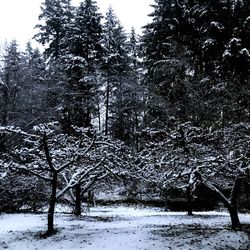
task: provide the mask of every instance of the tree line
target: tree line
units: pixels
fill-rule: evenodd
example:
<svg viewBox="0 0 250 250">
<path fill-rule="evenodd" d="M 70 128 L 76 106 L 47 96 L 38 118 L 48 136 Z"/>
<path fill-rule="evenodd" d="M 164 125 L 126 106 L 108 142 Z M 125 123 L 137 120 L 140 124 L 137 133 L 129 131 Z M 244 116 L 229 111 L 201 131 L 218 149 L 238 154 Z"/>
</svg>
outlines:
<svg viewBox="0 0 250 250">
<path fill-rule="evenodd" d="M 97 183 L 106 183 L 112 181 L 131 182 L 139 186 L 149 186 L 162 190 L 167 190 L 173 186 L 185 191 L 188 201 L 187 210 L 192 214 L 192 201 L 195 194 L 202 188 L 210 190 L 220 198 L 230 213 L 233 230 L 241 227 L 237 213 L 238 199 L 243 188 L 249 195 L 249 131 L 250 83 L 249 79 L 250 43 L 250 7 L 247 0 L 154 0 L 151 23 L 145 24 L 142 35 L 137 35 L 134 29 L 128 35 L 110 6 L 104 18 L 100 13 L 96 2 L 92 0 L 84 0 L 75 8 L 69 0 L 47 0 L 42 4 L 35 39 L 44 46 L 44 52 L 34 49 L 29 42 L 24 52 L 20 51 L 16 40 L 7 45 L 2 58 L 0 77 L 0 110 L 1 192 L 9 191 L 12 184 L 17 183 L 21 194 L 7 202 L 11 194 L 7 197 L 5 202 L 10 204 L 24 196 L 27 189 L 27 183 L 33 183 L 37 190 L 36 194 L 43 203 L 49 198 L 42 195 L 47 186 L 44 182 L 50 183 L 50 202 L 48 232 L 53 233 L 53 216 L 55 204 L 59 199 L 75 204 L 76 214 L 80 214 L 81 196 L 89 188 Z M 19 204 L 33 204 L 25 198 Z M 227 197 L 225 190 L 231 190 L 231 195 Z"/>
</svg>

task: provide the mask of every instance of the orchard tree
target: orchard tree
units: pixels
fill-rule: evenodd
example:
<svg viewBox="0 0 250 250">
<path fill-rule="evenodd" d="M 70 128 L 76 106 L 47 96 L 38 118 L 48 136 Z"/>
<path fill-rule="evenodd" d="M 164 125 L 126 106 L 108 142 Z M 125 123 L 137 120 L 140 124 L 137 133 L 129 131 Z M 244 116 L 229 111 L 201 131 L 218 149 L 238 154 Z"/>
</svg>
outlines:
<svg viewBox="0 0 250 250">
<path fill-rule="evenodd" d="M 2 172 L 2 176 L 8 177 L 8 168 L 14 169 L 25 172 L 47 182 L 50 189 L 50 193 L 48 215 L 47 235 L 55 234 L 54 223 L 54 212 L 57 201 L 62 198 L 67 192 L 71 193 L 73 188 L 76 188 L 75 207 L 75 213 L 80 216 L 81 210 L 81 190 L 86 191 L 95 182 L 106 177 L 111 174 L 116 175 L 121 165 L 121 160 L 118 153 L 121 149 L 120 143 L 116 143 L 109 141 L 104 137 L 96 135 L 84 129 L 74 127 L 79 136 L 69 136 L 61 133 L 58 129 L 58 123 L 50 123 L 48 124 L 41 124 L 34 127 L 34 133 L 28 133 L 17 128 L 11 127 L 0 127 L 1 133 L 16 134 L 23 139 L 23 145 L 15 147 L 11 155 L 8 159 L 2 159 L 1 162 L 5 167 L 5 172 Z"/>
<path fill-rule="evenodd" d="M 61 196 L 65 201 L 74 206 L 74 211 L 75 215 L 80 216 L 81 214 L 81 210 L 82 198 L 84 194 L 91 192 L 97 183 L 108 181 L 112 181 L 112 179 L 119 179 L 119 174 L 122 170 L 124 161 L 123 146 L 121 142 L 112 140 L 100 134 L 92 134 L 95 132 L 88 129 L 74 127 L 80 138 L 81 147 L 86 144 L 91 140 L 91 143 L 88 148 L 89 151 L 85 157 L 76 163 L 75 167 L 68 169 L 63 175 L 63 179 L 65 182 L 64 188 L 58 193 L 57 198 L 58 200 Z M 88 202 L 92 202 L 88 200 Z"/>
<path fill-rule="evenodd" d="M 0 175 L 0 208 L 0 212 L 9 213 L 13 213 L 25 211 L 31 211 L 35 213 L 42 211 L 47 204 L 48 199 L 47 186 L 44 181 L 25 172 L 9 168 L 7 173 Z"/>
<path fill-rule="evenodd" d="M 231 124 L 226 126 L 205 128 L 194 126 L 191 122 L 186 123 L 181 123 L 171 129 L 165 130 L 147 130 L 142 132 L 145 138 L 150 137 L 150 139 L 145 141 L 143 150 L 138 153 L 138 158 L 133 162 L 137 165 L 138 169 L 135 173 L 142 178 L 156 184 L 158 187 L 163 189 L 169 186 L 174 186 L 186 190 L 187 194 L 187 209 L 189 214 L 192 214 L 191 202 L 193 194 L 199 194 L 199 188 L 201 187 L 209 190 L 220 199 L 228 210 L 231 220 L 231 227 L 234 231 L 242 228 L 238 216 L 238 200 L 241 194 L 241 187 L 244 180 L 249 177 L 250 166 L 248 134 L 249 134 L 249 124 L 245 123 Z M 228 198 L 224 192 L 231 189 L 231 194 Z"/>
</svg>

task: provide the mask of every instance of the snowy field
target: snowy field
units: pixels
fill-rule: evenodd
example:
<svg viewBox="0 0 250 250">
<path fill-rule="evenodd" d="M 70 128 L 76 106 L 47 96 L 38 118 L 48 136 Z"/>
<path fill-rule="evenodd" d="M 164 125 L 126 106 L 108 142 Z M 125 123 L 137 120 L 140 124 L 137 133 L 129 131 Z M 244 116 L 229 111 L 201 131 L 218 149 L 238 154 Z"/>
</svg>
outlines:
<svg viewBox="0 0 250 250">
<path fill-rule="evenodd" d="M 165 250 L 172 249 L 176 250 L 180 249 L 187 250 L 209 249 L 226 250 L 250 250 L 249 232 L 234 232 L 229 230 L 230 220 L 228 214 L 215 212 L 197 213 L 192 217 L 188 217 L 185 213 L 165 212 L 156 209 L 127 207 L 97 207 L 92 209 L 90 213 L 80 218 L 75 218 L 73 215 L 58 213 L 55 218 L 56 226 L 58 233 L 48 238 L 44 239 L 40 237 L 40 233 L 46 229 L 46 214 L 6 214 L 0 215 L 0 249 L 19 250 L 54 250 L 59 249 L 76 250 L 80 249 L 91 250 L 105 249 L 110 250 Z M 240 219 L 243 224 L 250 224 L 250 214 L 241 214 Z"/>
</svg>

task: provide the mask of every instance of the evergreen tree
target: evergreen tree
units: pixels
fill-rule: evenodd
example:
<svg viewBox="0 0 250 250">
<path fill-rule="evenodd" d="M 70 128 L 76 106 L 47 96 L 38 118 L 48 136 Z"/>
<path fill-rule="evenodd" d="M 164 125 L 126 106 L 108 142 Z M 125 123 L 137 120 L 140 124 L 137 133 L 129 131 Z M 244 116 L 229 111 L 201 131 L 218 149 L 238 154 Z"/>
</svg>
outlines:
<svg viewBox="0 0 250 250">
<path fill-rule="evenodd" d="M 249 88 L 247 83 L 249 79 L 249 32 L 246 28 L 249 14 L 249 5 L 244 1 L 176 1 L 156 0 L 152 15 L 153 21 L 145 27 L 144 39 L 145 59 L 145 65 L 147 70 L 146 83 L 149 89 L 149 107 L 147 113 L 147 123 L 159 123 L 163 120 L 163 126 L 168 123 L 171 117 L 182 121 L 189 120 L 200 123 L 209 124 L 221 121 L 225 122 L 238 121 L 243 117 L 248 120 Z M 159 96 L 163 98 L 160 103 Z"/>
<path fill-rule="evenodd" d="M 179 1 L 173 0 L 156 0 L 154 6 L 153 4 L 154 10 L 150 15 L 152 18 L 152 22 L 145 26 L 143 38 L 144 56 L 144 62 L 146 71 L 145 82 L 149 92 L 146 108 L 145 122 L 147 125 L 158 126 L 165 126 L 165 124 L 171 122 L 172 119 L 184 119 L 187 115 L 185 101 L 186 103 L 185 80 L 185 70 L 189 67 L 186 56 L 187 51 L 185 46 L 183 46 L 183 35 L 180 31 L 183 29 L 184 17 L 184 11 Z"/>
<path fill-rule="evenodd" d="M 203 1 L 198 4 L 194 1 L 188 1 L 187 7 L 189 11 L 186 13 L 187 27 L 185 35 L 186 37 L 187 45 L 190 50 L 192 58 L 191 58 L 196 76 L 200 75 L 200 83 L 196 80 L 195 85 L 203 88 L 203 103 L 210 103 L 206 106 L 202 105 L 206 114 L 206 118 L 201 112 L 202 118 L 214 122 L 220 120 L 224 122 L 229 122 L 249 119 L 249 101 L 250 92 L 248 84 L 249 80 L 250 61 L 249 32 L 246 28 L 250 11 L 248 1 L 241 1 L 235 0 L 225 1 L 220 0 L 216 1 Z"/>
<path fill-rule="evenodd" d="M 138 151 L 139 150 L 138 131 L 142 128 L 143 124 L 143 115 L 145 104 L 145 95 L 146 93 L 145 88 L 142 83 L 143 75 L 142 53 L 140 41 L 140 37 L 136 34 L 134 28 L 132 28 L 127 43 L 127 50 L 129 62 L 129 69 L 126 80 L 121 88 L 121 96 L 124 97 L 120 100 L 118 94 L 117 103 L 117 111 L 123 114 L 124 119 L 123 124 L 121 122 L 120 126 L 123 127 L 122 138 L 124 140 L 128 143 Z"/>
<path fill-rule="evenodd" d="M 39 33 L 36 34 L 35 37 L 38 42 L 46 46 L 45 52 L 48 57 L 56 58 L 57 59 L 63 55 L 65 51 L 65 43 L 66 37 L 65 37 L 68 26 L 71 23 L 73 7 L 71 5 L 71 0 L 46 0 L 42 5 L 41 10 L 42 12 L 39 17 L 41 24 L 36 25 L 36 28 L 39 29 Z"/>
<path fill-rule="evenodd" d="M 45 61 L 39 50 L 32 47 L 30 42 L 28 42 L 24 53 L 22 53 L 21 60 L 21 72 L 22 76 L 19 91 L 16 102 L 16 113 L 15 118 L 19 127 L 31 127 L 36 124 L 48 121 L 47 119 L 49 116 L 49 112 L 50 111 L 46 110 L 47 105 L 46 100 L 47 96 L 48 86 L 45 80 Z"/>
<path fill-rule="evenodd" d="M 0 111 L 0 124 L 5 125 L 9 124 L 15 116 L 14 112 L 15 110 L 17 94 L 20 87 L 21 79 L 22 78 L 21 73 L 21 57 L 16 40 L 12 40 L 6 48 L 5 53 L 3 60 L 3 67 L 0 73 L 0 77 L 1 82 L 0 89 L 0 102 L 1 106 Z"/>
<path fill-rule="evenodd" d="M 95 1 L 91 0 L 84 0 L 76 10 L 74 20 L 67 33 L 68 41 L 67 68 L 69 83 L 69 95 L 66 99 L 65 107 L 68 114 L 68 123 L 74 124 L 74 125 L 87 127 L 91 125 L 91 121 L 95 107 L 96 93 L 98 86 L 98 71 L 102 54 L 101 37 L 102 39 L 101 13 L 98 13 L 98 8 Z"/>
<path fill-rule="evenodd" d="M 104 51 L 105 49 L 104 57 L 104 61 L 102 66 L 103 78 L 105 85 L 105 135 L 109 134 L 110 127 L 113 134 L 118 137 L 122 137 L 125 133 L 124 129 L 125 119 L 124 113 L 122 111 L 119 106 L 123 101 L 124 88 L 127 83 L 130 70 L 130 62 L 128 54 L 127 45 L 127 37 L 121 25 L 112 8 L 110 6 L 106 14 L 105 21 L 103 29 L 104 31 L 103 41 Z"/>
<path fill-rule="evenodd" d="M 226 1 L 219 0 L 217 1 L 199 1 L 198 5 L 196 1 L 188 1 L 186 7 L 188 10 L 185 15 L 186 23 L 187 28 L 185 34 L 187 38 L 189 48 L 193 51 L 195 57 L 199 60 L 200 70 L 204 71 L 208 74 L 216 76 L 226 75 L 223 72 L 223 64 L 228 63 L 232 65 L 227 70 L 227 75 L 232 76 L 233 72 L 237 72 L 237 74 L 246 73 L 246 65 L 242 66 L 244 59 L 246 59 L 245 54 L 239 52 L 244 48 L 249 49 L 249 38 L 247 35 L 247 30 L 245 27 L 249 13 L 249 6 L 246 1 L 240 1 L 236 0 Z M 241 43 L 237 56 L 230 60 L 228 50 L 225 51 L 226 47 L 230 50 L 233 38 L 240 39 Z M 234 63 L 229 63 L 227 59 L 230 61 L 234 61 Z"/>
<path fill-rule="evenodd" d="M 139 43 L 140 38 L 136 33 L 134 27 L 132 27 L 128 43 L 128 51 L 131 62 L 131 67 L 135 69 L 136 70 L 142 66 L 140 62 L 141 58 L 141 51 Z"/>
</svg>

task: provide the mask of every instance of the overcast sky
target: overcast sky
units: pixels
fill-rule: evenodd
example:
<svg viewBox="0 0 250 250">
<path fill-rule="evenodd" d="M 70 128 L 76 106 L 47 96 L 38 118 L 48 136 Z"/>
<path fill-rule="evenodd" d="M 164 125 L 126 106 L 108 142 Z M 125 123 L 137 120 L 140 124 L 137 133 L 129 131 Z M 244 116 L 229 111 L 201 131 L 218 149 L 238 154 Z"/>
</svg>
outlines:
<svg viewBox="0 0 250 250">
<path fill-rule="evenodd" d="M 38 22 L 38 16 L 40 13 L 40 6 L 43 0 L 0 0 L 0 43 L 2 44 L 6 41 L 11 41 L 12 39 L 16 39 L 21 47 L 25 46 L 26 42 L 32 38 L 35 32 L 34 27 Z M 112 6 L 116 14 L 120 20 L 122 25 L 130 32 L 132 26 L 134 26 L 137 32 L 140 32 L 140 27 L 146 24 L 150 20 L 147 16 L 152 10 L 149 5 L 155 1 L 152 0 L 96 0 L 98 5 L 100 8 L 100 12 L 105 13 L 110 5 Z M 80 0 L 72 0 L 72 4 L 76 4 L 80 2 Z"/>
</svg>

